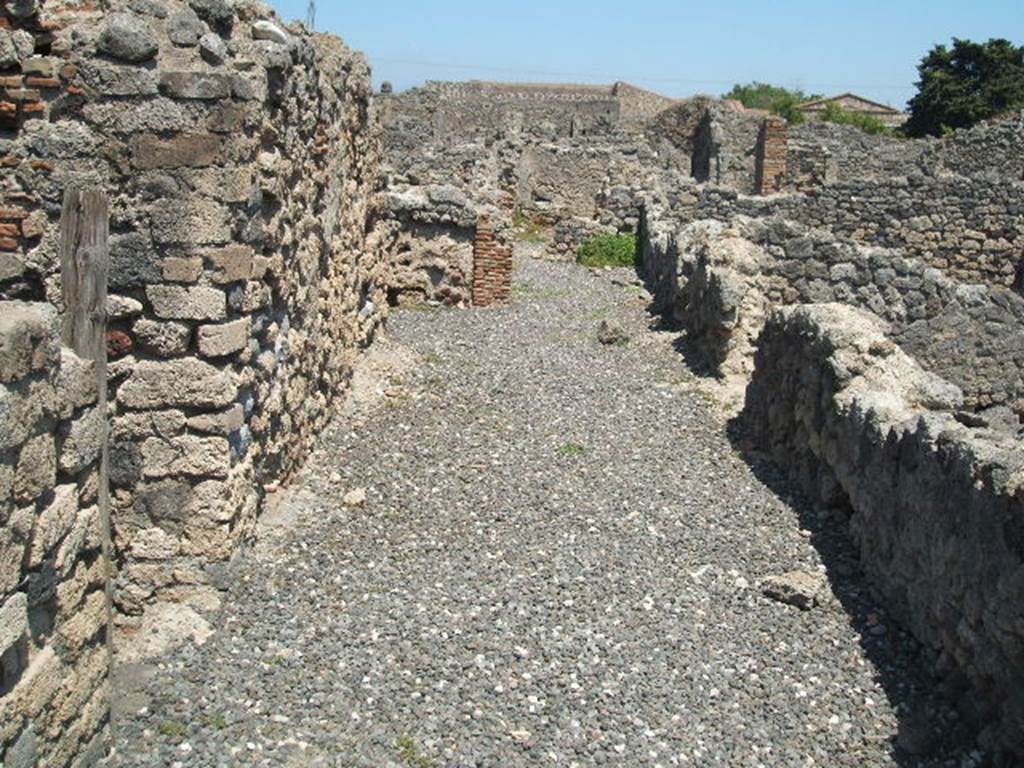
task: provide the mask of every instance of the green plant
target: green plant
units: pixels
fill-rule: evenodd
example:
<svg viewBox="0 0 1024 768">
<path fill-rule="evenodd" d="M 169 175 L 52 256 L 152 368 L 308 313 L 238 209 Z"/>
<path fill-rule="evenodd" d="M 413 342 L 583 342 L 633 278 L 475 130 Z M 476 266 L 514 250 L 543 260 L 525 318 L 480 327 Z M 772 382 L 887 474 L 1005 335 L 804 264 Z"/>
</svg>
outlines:
<svg viewBox="0 0 1024 768">
<path fill-rule="evenodd" d="M 521 210 L 516 210 L 513 215 L 512 223 L 514 237 L 521 242 L 534 243 L 542 243 L 547 242 L 550 238 L 550 231 L 542 224 L 529 217 L 526 213 Z"/>
<path fill-rule="evenodd" d="M 565 456 L 574 457 L 582 456 L 586 451 L 585 447 L 579 444 L 570 442 L 565 444 L 559 448 L 559 452 Z"/>
<path fill-rule="evenodd" d="M 187 729 L 185 725 L 178 721 L 171 720 L 163 723 L 159 728 L 159 733 L 165 737 L 179 739 L 184 738 L 187 734 Z"/>
<path fill-rule="evenodd" d="M 204 724 L 205 726 L 219 731 L 227 728 L 227 722 L 225 716 L 222 714 L 217 714 L 215 715 L 204 718 Z"/>
<path fill-rule="evenodd" d="M 432 768 L 434 760 L 420 753 L 415 741 L 410 736 L 403 736 L 396 740 L 395 746 L 399 754 L 399 758 L 403 763 L 411 768 Z"/>
<path fill-rule="evenodd" d="M 745 85 L 736 84 L 730 92 L 723 95 L 723 98 L 740 101 L 747 108 L 768 110 L 784 118 L 792 124 L 804 123 L 804 115 L 798 108 L 801 103 L 821 98 L 819 94 L 807 94 L 799 89 L 787 89 L 782 87 L 756 81 Z"/>
<path fill-rule="evenodd" d="M 870 134 L 890 134 L 894 132 L 879 118 L 873 115 L 848 111 L 841 108 L 838 104 L 828 103 L 821 114 L 822 121 L 838 124 L 850 125 Z"/>
<path fill-rule="evenodd" d="M 591 238 L 581 245 L 577 252 L 577 262 L 583 266 L 589 267 L 624 266 L 622 267 L 635 266 L 637 257 L 636 241 L 634 235 L 624 234 L 605 234 Z"/>
</svg>

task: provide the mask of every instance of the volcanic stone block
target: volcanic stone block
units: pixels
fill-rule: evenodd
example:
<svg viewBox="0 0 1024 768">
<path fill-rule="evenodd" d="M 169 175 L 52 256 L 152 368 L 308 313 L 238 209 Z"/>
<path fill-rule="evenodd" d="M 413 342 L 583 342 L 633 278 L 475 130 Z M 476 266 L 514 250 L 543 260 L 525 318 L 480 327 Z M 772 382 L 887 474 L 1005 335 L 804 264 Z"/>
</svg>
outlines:
<svg viewBox="0 0 1024 768">
<path fill-rule="evenodd" d="M 158 93 L 157 81 L 151 71 L 143 68 L 110 64 L 98 61 L 86 61 L 79 67 L 83 82 L 103 96 L 152 96 Z"/>
<path fill-rule="evenodd" d="M 111 236 L 110 244 L 111 254 L 111 267 L 109 275 L 110 288 L 117 289 L 135 288 L 143 285 L 161 282 L 162 278 L 158 255 L 149 239 L 138 231 L 125 234 Z"/>
<path fill-rule="evenodd" d="M 139 170 L 149 170 L 165 168 L 206 167 L 217 165 L 221 160 L 223 141 L 221 137 L 210 133 L 182 134 L 167 139 L 151 134 L 133 136 L 131 143 L 132 165 Z"/>
<path fill-rule="evenodd" d="M 171 408 L 176 407 L 215 409 L 225 407 L 235 399 L 237 390 L 234 378 L 230 373 L 222 371 L 207 363 L 194 359 L 183 359 L 170 361 L 139 361 L 131 375 L 119 390 L 118 401 L 126 407 L 139 410 Z"/>
<path fill-rule="evenodd" d="M 203 271 L 203 263 L 200 257 L 168 257 L 163 260 L 162 267 L 164 279 L 172 282 L 191 283 L 197 282 Z"/>
<path fill-rule="evenodd" d="M 226 320 L 226 296 L 222 290 L 205 286 L 196 286 L 190 287 L 171 285 L 147 286 L 147 297 L 153 306 L 155 314 L 161 319 L 184 320 Z"/>
<path fill-rule="evenodd" d="M 173 71 L 163 73 L 160 79 L 160 92 L 169 97 L 194 100 L 217 100 L 231 97 L 233 78 L 225 74 L 197 71 Z"/>
<path fill-rule="evenodd" d="M 250 330 L 250 322 L 247 317 L 227 324 L 200 326 L 198 333 L 198 341 L 200 354 L 205 357 L 213 358 L 226 356 L 240 351 L 246 347 L 248 343 Z"/>
<path fill-rule="evenodd" d="M 146 22 L 137 16 L 127 13 L 114 13 L 109 18 L 97 42 L 97 51 L 117 59 L 133 63 L 148 61 L 154 57 L 159 49 L 157 39 Z"/>
</svg>

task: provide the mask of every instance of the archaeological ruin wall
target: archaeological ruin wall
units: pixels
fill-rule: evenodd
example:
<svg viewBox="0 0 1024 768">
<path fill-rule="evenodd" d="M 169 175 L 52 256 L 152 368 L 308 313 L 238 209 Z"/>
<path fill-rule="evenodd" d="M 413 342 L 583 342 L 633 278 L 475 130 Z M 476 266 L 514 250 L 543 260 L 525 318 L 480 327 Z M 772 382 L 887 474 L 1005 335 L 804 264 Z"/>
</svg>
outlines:
<svg viewBox="0 0 1024 768">
<path fill-rule="evenodd" d="M 924 646 L 926 656 L 963 713 L 981 729 L 980 744 L 1014 764 L 1024 752 L 1024 657 L 1024 617 L 1020 599 L 1024 569 L 1024 498 L 1020 426 L 963 416 L 958 388 L 922 369 L 888 340 L 884 325 L 875 316 L 843 305 L 818 303 L 773 311 L 759 340 L 755 368 L 747 395 L 744 423 L 769 457 L 786 469 L 816 503 L 842 517 L 849 516 L 849 528 L 869 577 L 888 608 Z"/>
<path fill-rule="evenodd" d="M 0 762 L 7 764 L 84 765 L 104 751 L 109 705 L 108 615 L 112 607 L 125 634 L 152 601 L 185 599 L 196 587 L 219 582 L 229 559 L 250 535 L 265 496 L 294 474 L 351 375 L 353 363 L 386 316 L 390 275 L 380 214 L 380 140 L 366 60 L 336 39 L 285 26 L 261 2 L 119 2 L 106 9 L 48 2 L 9 4 L 0 24 L 3 201 L 0 247 L 0 497 L 2 503 L 0 621 L 4 676 L 0 697 Z M 61 253 L 69 238 L 60 228 L 69 189 L 93 190 L 109 199 L 103 246 L 81 252 L 109 256 L 104 317 L 110 404 L 104 408 L 94 362 L 62 342 L 61 330 L 70 314 Z M 100 511 L 100 445 L 109 428 L 110 536 L 105 538 Z M 112 574 L 103 558 L 109 542 Z"/>
</svg>

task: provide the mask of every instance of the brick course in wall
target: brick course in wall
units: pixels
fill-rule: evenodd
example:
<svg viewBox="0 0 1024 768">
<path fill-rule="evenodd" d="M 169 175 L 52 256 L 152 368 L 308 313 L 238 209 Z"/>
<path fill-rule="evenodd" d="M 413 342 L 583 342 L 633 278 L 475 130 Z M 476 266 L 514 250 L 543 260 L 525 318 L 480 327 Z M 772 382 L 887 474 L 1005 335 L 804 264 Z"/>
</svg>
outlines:
<svg viewBox="0 0 1024 768">
<path fill-rule="evenodd" d="M 757 145 L 756 168 L 756 190 L 758 195 L 768 195 L 783 191 L 787 169 L 788 139 L 788 126 L 785 120 L 767 117 L 762 124 Z"/>
<path fill-rule="evenodd" d="M 478 222 L 473 247 L 473 304 L 479 308 L 507 302 L 511 295 L 512 275 L 512 257 L 511 250 L 499 242 L 496 234 L 488 219 L 482 217 Z"/>
</svg>

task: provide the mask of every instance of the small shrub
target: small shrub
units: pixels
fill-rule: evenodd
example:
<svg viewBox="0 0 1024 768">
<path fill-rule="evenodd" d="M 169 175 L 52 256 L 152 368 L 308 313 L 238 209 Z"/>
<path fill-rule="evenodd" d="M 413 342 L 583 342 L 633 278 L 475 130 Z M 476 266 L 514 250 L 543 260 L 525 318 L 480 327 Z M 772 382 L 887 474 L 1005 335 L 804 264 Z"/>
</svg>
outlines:
<svg viewBox="0 0 1024 768">
<path fill-rule="evenodd" d="M 880 118 L 868 114 L 852 112 L 843 109 L 835 103 L 828 103 L 822 114 L 821 119 L 825 122 L 855 126 L 868 134 L 891 134 L 894 132 Z"/>
<path fill-rule="evenodd" d="M 636 242 L 634 235 L 624 234 L 607 234 L 594 237 L 582 244 L 577 252 L 577 261 L 580 265 L 588 267 L 626 267 L 635 266 L 637 257 Z"/>
</svg>

